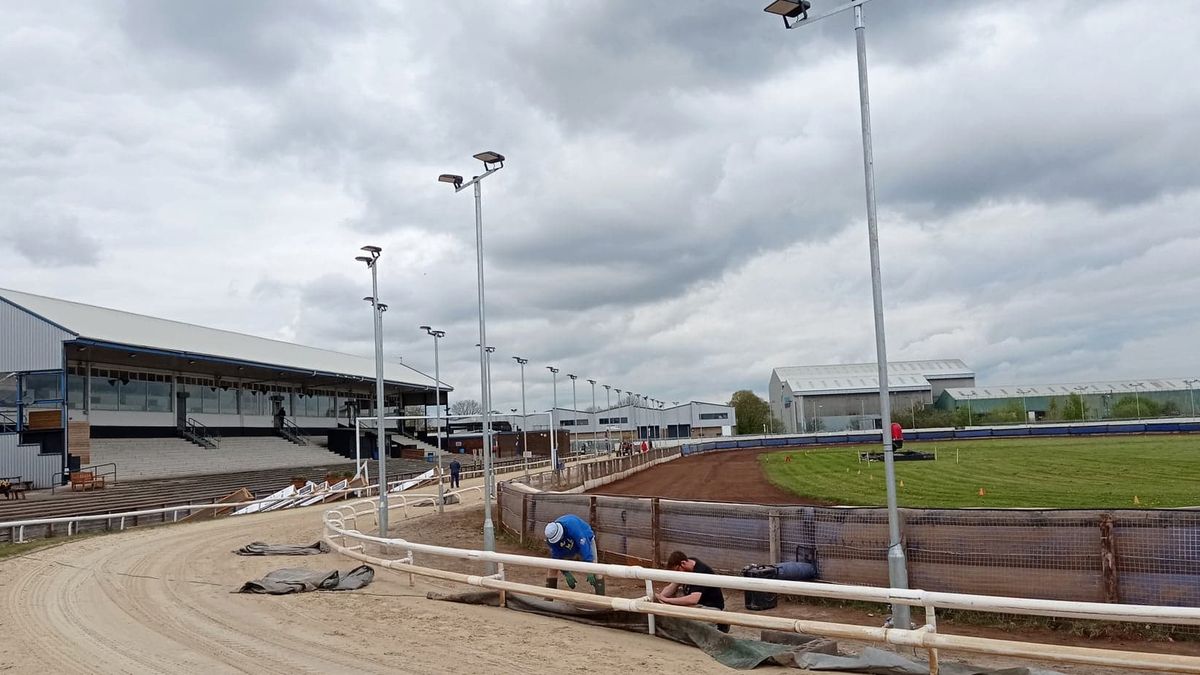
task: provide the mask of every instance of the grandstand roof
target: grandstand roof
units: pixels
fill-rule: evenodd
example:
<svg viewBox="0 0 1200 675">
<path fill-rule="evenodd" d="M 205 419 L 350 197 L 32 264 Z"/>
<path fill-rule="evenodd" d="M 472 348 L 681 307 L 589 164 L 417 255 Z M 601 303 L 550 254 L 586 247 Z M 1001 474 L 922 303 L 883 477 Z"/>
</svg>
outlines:
<svg viewBox="0 0 1200 675">
<path fill-rule="evenodd" d="M 864 363 L 785 367 L 775 368 L 774 373 L 781 381 L 785 381 L 794 393 L 800 395 L 815 395 L 877 391 L 879 387 L 877 363 Z M 930 380 L 943 379 L 972 378 L 976 375 L 962 360 L 954 359 L 916 361 L 893 361 L 888 364 L 889 390 L 900 391 L 924 390 L 931 388 Z"/>
<path fill-rule="evenodd" d="M 76 336 L 81 341 L 158 350 L 189 356 L 206 357 L 278 368 L 361 378 L 374 381 L 375 377 L 375 359 L 239 333 L 0 288 L 0 298 L 41 318 Z M 385 383 L 424 387 L 434 387 L 433 378 L 404 364 L 385 362 Z M 443 383 L 442 388 L 453 389 Z"/>
<path fill-rule="evenodd" d="M 1146 393 L 1176 391 L 1184 391 L 1188 389 L 1187 381 L 1180 379 L 1142 379 L 1081 383 L 1026 385 L 993 385 L 974 387 L 946 388 L 945 394 L 957 400 L 974 399 L 1000 399 L 1004 398 L 1065 396 L 1076 393 L 1087 395 L 1095 395 L 1115 393 Z"/>
</svg>

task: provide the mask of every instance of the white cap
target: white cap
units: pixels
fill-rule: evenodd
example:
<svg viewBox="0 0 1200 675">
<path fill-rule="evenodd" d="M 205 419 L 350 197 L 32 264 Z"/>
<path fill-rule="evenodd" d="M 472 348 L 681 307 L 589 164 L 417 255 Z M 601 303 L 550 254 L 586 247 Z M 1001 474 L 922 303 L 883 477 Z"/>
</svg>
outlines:
<svg viewBox="0 0 1200 675">
<path fill-rule="evenodd" d="M 544 534 L 548 543 L 553 544 L 557 543 L 563 537 L 563 526 L 555 520 L 546 525 Z"/>
</svg>

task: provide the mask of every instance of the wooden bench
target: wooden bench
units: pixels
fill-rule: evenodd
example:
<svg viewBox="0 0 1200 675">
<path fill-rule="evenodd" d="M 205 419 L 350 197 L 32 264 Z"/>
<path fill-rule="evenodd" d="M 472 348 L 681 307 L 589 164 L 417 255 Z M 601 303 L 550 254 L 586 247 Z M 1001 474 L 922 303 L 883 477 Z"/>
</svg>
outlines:
<svg viewBox="0 0 1200 675">
<path fill-rule="evenodd" d="M 31 489 L 32 485 L 32 481 L 24 481 L 22 476 L 12 476 L 8 477 L 0 477 L 0 494 L 4 495 L 5 500 L 25 499 L 27 490 Z"/>
<path fill-rule="evenodd" d="M 70 473 L 70 482 L 72 491 L 83 491 L 91 489 L 103 489 L 105 485 L 105 477 L 86 472 Z"/>
</svg>

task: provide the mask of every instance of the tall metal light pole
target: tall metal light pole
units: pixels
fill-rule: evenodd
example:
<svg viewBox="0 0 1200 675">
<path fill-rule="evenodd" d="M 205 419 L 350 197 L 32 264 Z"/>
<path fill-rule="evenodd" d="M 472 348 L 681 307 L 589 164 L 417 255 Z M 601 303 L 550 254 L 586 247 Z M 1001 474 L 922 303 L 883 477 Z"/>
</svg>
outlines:
<svg viewBox="0 0 1200 675">
<path fill-rule="evenodd" d="M 522 444 L 523 452 L 529 452 L 527 429 L 527 417 L 525 387 L 525 366 L 530 360 L 517 356 L 511 357 L 519 364 L 521 373 L 522 431 L 523 437 Z"/>
<path fill-rule="evenodd" d="M 557 414 L 557 376 L 559 368 L 552 366 L 545 367 L 552 373 L 553 389 L 553 404 L 551 410 L 550 420 L 551 426 L 551 459 L 552 471 L 557 472 L 559 466 L 558 462 L 557 431 L 558 433 Z"/>
<path fill-rule="evenodd" d="M 1193 385 L 1200 381 L 1200 379 L 1185 379 L 1184 381 L 1188 388 L 1191 411 L 1191 416 L 1196 418 L 1196 410 L 1193 392 Z"/>
<path fill-rule="evenodd" d="M 1027 424 L 1028 422 L 1028 412 L 1026 395 L 1029 393 L 1032 393 L 1033 390 L 1019 388 L 1015 391 L 1022 397 L 1023 413 L 1024 417 L 1022 423 Z"/>
<path fill-rule="evenodd" d="M 369 245 L 360 248 L 369 254 L 365 256 L 357 256 L 355 260 L 365 263 L 371 271 L 372 279 L 372 296 L 363 299 L 371 303 L 373 316 L 375 347 L 376 373 L 376 418 L 378 469 L 380 485 L 378 520 L 380 536 L 386 537 L 388 530 L 388 498 L 386 464 L 384 405 L 384 375 L 382 329 L 382 315 L 388 307 L 379 302 L 377 271 L 377 263 L 381 255 L 381 247 Z"/>
<path fill-rule="evenodd" d="M 1080 405 L 1080 421 L 1086 421 L 1086 403 L 1082 393 L 1086 391 L 1091 387 L 1085 385 L 1072 387 L 1079 397 Z"/>
<path fill-rule="evenodd" d="M 1141 420 L 1140 407 L 1140 401 L 1139 388 L 1144 386 L 1144 382 L 1139 382 L 1135 383 L 1130 383 L 1130 387 L 1134 389 L 1135 395 L 1135 405 L 1138 422 Z"/>
<path fill-rule="evenodd" d="M 597 427 L 597 418 L 595 392 L 596 380 L 592 379 L 587 379 L 591 386 L 592 398 L 591 425 L 591 439 L 593 442 L 593 449 L 595 446 Z"/>
<path fill-rule="evenodd" d="M 577 419 L 577 407 L 576 388 L 575 384 L 578 376 L 574 374 L 566 374 L 571 381 L 572 393 L 572 422 L 570 435 L 571 441 L 569 452 L 574 452 L 575 448 L 574 444 L 578 439 L 578 435 L 576 431 Z"/>
<path fill-rule="evenodd" d="M 486 334 L 483 237 L 481 207 L 481 181 L 502 168 L 506 157 L 492 151 L 484 151 L 473 156 L 483 163 L 485 171 L 465 184 L 461 175 L 441 174 L 437 180 L 453 185 L 456 193 L 470 186 L 474 187 L 475 210 L 476 214 L 477 270 L 481 392 L 483 411 L 484 473 L 484 551 L 495 551 L 495 535 L 492 514 L 493 496 L 489 479 L 492 475 L 491 415 L 490 384 L 484 345 L 487 345 Z M 487 563 L 488 573 L 494 573 L 495 563 Z"/>
<path fill-rule="evenodd" d="M 972 409 L 971 400 L 976 394 L 973 392 L 969 394 L 965 393 L 962 395 L 967 399 L 968 407 L 968 426 L 973 426 L 973 413 Z"/>
<path fill-rule="evenodd" d="M 496 352 L 496 347 L 492 346 L 485 347 L 485 367 L 488 385 L 487 400 L 491 401 L 492 394 L 491 387 L 492 377 L 491 379 L 490 361 L 492 353 Z M 491 494 L 495 496 L 494 472 L 485 472 L 484 479 L 486 485 L 490 486 Z M 495 415 L 499 415 L 501 413 L 495 409 L 490 412 Z M 492 451 L 492 447 L 490 444 L 488 454 L 490 455 Z M 494 432 L 494 430 L 489 428 L 489 432 Z M 494 465 L 494 455 L 491 461 Z"/>
<path fill-rule="evenodd" d="M 611 407 L 611 386 L 606 384 L 602 385 L 606 392 L 606 409 Z"/>
<path fill-rule="evenodd" d="M 891 432 L 891 412 L 888 385 L 887 357 L 877 224 L 876 204 L 866 52 L 865 31 L 862 6 L 867 0 L 856 0 L 836 6 L 823 15 L 811 17 L 807 13 L 812 4 L 807 0 L 774 0 L 764 10 L 782 16 L 785 27 L 789 29 L 825 18 L 849 9 L 853 9 L 855 25 L 867 216 L 867 223 L 872 282 L 874 318 L 879 386 L 882 446 L 884 451 L 889 529 L 889 549 L 888 553 L 889 583 L 893 588 L 907 588 L 908 581 L 905 556 L 900 536 Z M 893 605 L 893 626 L 907 630 L 911 625 L 909 607 L 905 605 Z"/>
<path fill-rule="evenodd" d="M 443 330 L 435 330 L 426 325 L 419 328 L 434 338 L 435 364 L 435 398 L 437 447 L 438 489 L 438 514 L 444 513 L 444 490 L 442 476 L 443 471 L 441 410 L 440 377 L 439 340 L 446 335 Z"/>
</svg>

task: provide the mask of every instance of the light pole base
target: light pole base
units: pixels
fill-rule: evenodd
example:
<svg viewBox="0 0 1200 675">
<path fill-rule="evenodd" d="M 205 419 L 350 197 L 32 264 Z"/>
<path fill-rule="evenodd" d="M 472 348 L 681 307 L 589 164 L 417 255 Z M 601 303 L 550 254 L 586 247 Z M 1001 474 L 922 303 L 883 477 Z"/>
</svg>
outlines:
<svg viewBox="0 0 1200 675">
<path fill-rule="evenodd" d="M 908 588 L 906 573 L 906 561 L 902 546 L 897 545 L 890 547 L 888 554 L 888 564 L 890 585 L 894 588 Z M 899 629 L 907 630 L 911 628 L 911 609 L 908 605 L 896 604 L 892 606 L 892 627 Z"/>
<path fill-rule="evenodd" d="M 490 552 L 496 551 L 495 542 L 495 534 L 493 522 L 489 519 L 484 522 L 483 528 L 484 550 Z M 497 573 L 496 563 L 489 561 L 486 565 L 487 574 L 491 575 Z"/>
</svg>

